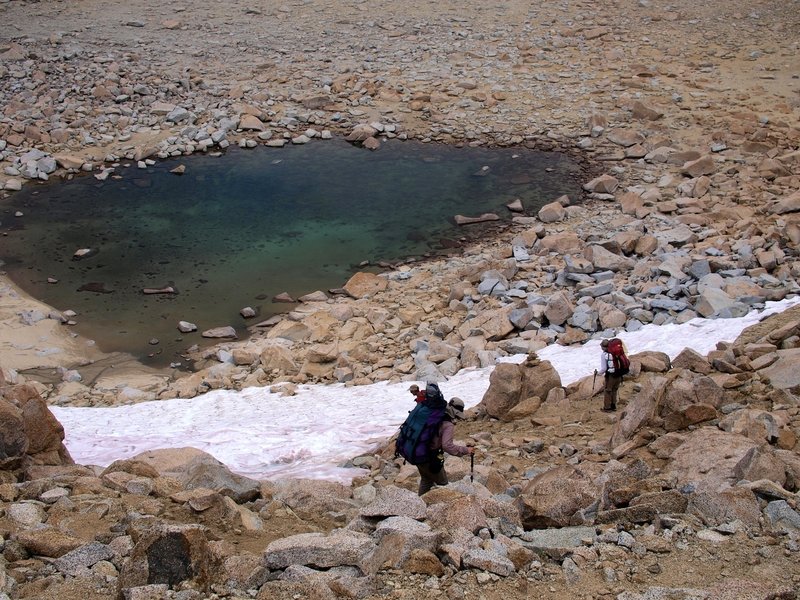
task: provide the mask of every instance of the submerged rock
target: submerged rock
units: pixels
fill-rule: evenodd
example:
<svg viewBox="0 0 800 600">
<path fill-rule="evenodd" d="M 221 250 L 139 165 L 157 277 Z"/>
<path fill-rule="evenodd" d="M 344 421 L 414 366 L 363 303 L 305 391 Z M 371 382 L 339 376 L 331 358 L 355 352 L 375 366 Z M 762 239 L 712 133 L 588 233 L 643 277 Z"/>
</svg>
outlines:
<svg viewBox="0 0 800 600">
<path fill-rule="evenodd" d="M 172 286 L 167 286 L 160 288 L 143 288 L 142 293 L 146 295 L 165 294 L 176 294 L 177 290 Z"/>
<path fill-rule="evenodd" d="M 235 330 L 232 326 L 222 326 L 203 331 L 201 335 L 205 338 L 237 338 L 238 336 Z"/>
<path fill-rule="evenodd" d="M 97 253 L 97 249 L 87 248 L 80 248 L 73 253 L 73 260 L 81 260 L 92 256 Z"/>
<path fill-rule="evenodd" d="M 192 332 L 197 330 L 197 326 L 193 323 L 186 321 L 179 321 L 177 326 L 178 330 L 183 333 L 187 333 Z"/>
<path fill-rule="evenodd" d="M 499 216 L 493 213 L 485 213 L 475 217 L 471 217 L 465 216 L 458 214 L 453 217 L 456 224 L 461 225 L 473 224 L 500 220 Z"/>
</svg>

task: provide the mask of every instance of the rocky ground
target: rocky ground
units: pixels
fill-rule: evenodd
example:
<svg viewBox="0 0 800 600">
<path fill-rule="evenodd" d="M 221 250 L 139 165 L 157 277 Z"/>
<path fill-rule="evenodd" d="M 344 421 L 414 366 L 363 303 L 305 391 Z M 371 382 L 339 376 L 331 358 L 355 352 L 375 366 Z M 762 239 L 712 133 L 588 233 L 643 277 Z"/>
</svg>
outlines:
<svg viewBox="0 0 800 600">
<path fill-rule="evenodd" d="M 565 387 L 551 365 L 532 356 L 524 364 L 498 364 L 482 402 L 457 426 L 458 436 L 479 448 L 475 466 L 452 456 L 445 463 L 452 483 L 418 498 L 416 468 L 394 458 L 391 443 L 352 461 L 365 472 L 350 485 L 312 480 L 255 481 L 234 474 L 208 454 L 192 449 L 157 450 L 101 468 L 74 465 L 62 444 L 63 431 L 32 384 L 2 384 L 0 432 L 4 443 L 0 474 L 1 588 L 9 598 L 408 598 L 615 598 L 619 600 L 722 598 L 795 599 L 800 588 L 800 513 L 797 509 L 800 461 L 796 448 L 800 406 L 796 395 L 800 332 L 800 309 L 793 308 L 745 331 L 738 340 L 704 356 L 687 350 L 671 361 L 665 354 L 651 351 L 632 355 L 632 372 L 623 385 L 618 414 L 602 413 L 591 376 Z"/>
<path fill-rule="evenodd" d="M 491 364 L 504 353 L 530 353 L 552 341 L 568 344 L 651 323 L 734 316 L 798 291 L 800 224 L 800 20 L 797 2 L 568 2 L 538 5 L 514 1 L 499 7 L 470 3 L 298 1 L 277 6 L 254 2 L 205 3 L 189 0 L 164 8 L 135 0 L 113 6 L 103 2 L 0 2 L 0 185 L 6 221 L 14 216 L 13 192 L 33 180 L 64 176 L 114 177 L 120 165 L 241 146 L 325 143 L 312 139 L 341 134 L 377 151 L 384 136 L 454 144 L 513 145 L 570 152 L 586 165 L 585 198 L 556 199 L 536 214 L 504 218 L 495 236 L 446 258 L 391 266 L 382 274 L 358 273 L 337 293 L 310 293 L 287 316 L 255 326 L 251 338 L 194 354 L 195 372 L 186 376 L 119 365 L 61 327 L 66 319 L 3 283 L 0 344 L 4 380 L 5 448 L 2 523 L 4 567 L 0 587 L 13 597 L 152 597 L 168 594 L 145 584 L 171 583 L 175 597 L 244 596 L 259 597 L 445 597 L 790 598 L 797 588 L 798 403 L 793 375 L 799 336 L 794 318 L 706 358 L 639 356 L 633 382 L 624 386 L 625 413 L 613 417 L 597 412 L 586 380 L 575 387 L 497 389 L 463 429 L 483 450 L 476 482 L 430 493 L 422 504 L 399 488 L 413 488 L 413 474 L 381 456 L 360 459 L 370 473 L 350 489 L 319 483 L 236 483 L 198 474 L 188 457 L 124 463 L 104 472 L 61 464 L 68 461 L 43 402 L 93 406 L 199 394 L 211 388 L 271 385 L 290 393 L 296 383 L 443 379 L 460 368 Z M 149 574 L 145 564 L 160 553 L 184 558 Z M 59 369 L 54 381 L 19 373 L 33 366 Z M 518 377 L 549 380 L 532 359 Z M 286 535 L 348 527 L 320 540 Z M 299 566 L 332 567 L 320 575 Z M 34 432 L 41 419 L 53 427 Z M 456 460 L 453 475 L 467 473 Z"/>
<path fill-rule="evenodd" d="M 97 351 L 53 323 L 78 318 L 42 308 L 5 284 L 1 348 L 5 368 L 60 367 L 63 384 L 48 392 L 56 402 L 108 404 L 135 399 L 194 395 L 210 388 L 315 381 L 363 382 L 394 378 L 443 378 L 458 368 L 491 363 L 497 354 L 531 350 L 554 339 L 567 344 L 641 323 L 688 319 L 696 315 L 737 314 L 766 299 L 776 299 L 796 289 L 797 193 L 797 19 L 787 5 L 774 3 L 716 11 L 708 6 L 605 3 L 600 15 L 588 3 L 533 7 L 514 2 L 488 19 L 484 8 L 441 5 L 437 9 L 356 3 L 307 3 L 267 8 L 245 3 L 214 7 L 185 3 L 155 16 L 134 2 L 111 10 L 102 4 L 10 2 L 2 5 L 7 26 L 0 59 L 4 117 L 0 123 L 1 186 L 11 191 L 32 180 L 89 171 L 99 178 L 115 176 L 118 165 L 242 145 L 301 143 L 333 133 L 352 136 L 373 148 L 384 135 L 456 144 L 519 145 L 570 152 L 586 164 L 585 198 L 559 199 L 535 216 L 504 218 L 502 233 L 449 259 L 397 266 L 374 284 L 362 275 L 339 296 L 323 290 L 307 296 L 284 321 L 256 326 L 250 341 L 193 354 L 196 374 L 173 382 L 174 374 L 140 368 L 119 373 L 104 366 L 123 362 L 118 356 L 98 365 Z M 6 219 L 15 219 L 12 195 Z"/>
</svg>

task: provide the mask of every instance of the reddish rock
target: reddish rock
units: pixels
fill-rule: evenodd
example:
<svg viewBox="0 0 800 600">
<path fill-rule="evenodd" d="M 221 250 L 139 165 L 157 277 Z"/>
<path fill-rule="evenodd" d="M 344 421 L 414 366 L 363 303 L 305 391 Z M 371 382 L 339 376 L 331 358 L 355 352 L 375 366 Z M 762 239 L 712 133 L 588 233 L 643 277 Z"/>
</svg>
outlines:
<svg viewBox="0 0 800 600">
<path fill-rule="evenodd" d="M 563 205 L 556 201 L 545 205 L 538 211 L 538 219 L 545 223 L 551 223 L 564 220 L 566 216 L 566 212 Z"/>
<path fill-rule="evenodd" d="M 80 170 L 82 166 L 85 161 L 80 157 L 67 154 L 57 154 L 53 156 L 59 167 L 67 169 Z"/>
<path fill-rule="evenodd" d="M 602 175 L 583 185 L 584 190 L 596 193 L 605 193 L 609 194 L 614 192 L 619 185 L 619 181 L 611 175 Z"/>
<path fill-rule="evenodd" d="M 741 469 L 737 467 L 753 449 L 758 448 L 756 443 L 741 435 L 724 432 L 716 428 L 705 427 L 689 433 L 684 442 L 672 452 L 670 462 L 665 469 L 665 473 L 675 476 L 679 486 L 691 483 L 700 489 L 714 492 L 732 486 L 740 479 Z"/>
<path fill-rule="evenodd" d="M 344 286 L 344 290 L 352 297 L 357 299 L 372 295 L 385 290 L 388 286 L 388 281 L 385 277 L 381 277 L 372 273 L 366 272 L 358 272 L 351 277 Z"/>
<path fill-rule="evenodd" d="M 497 365 L 490 376 L 490 384 L 481 402 L 482 406 L 490 416 L 501 419 L 510 419 L 509 412 L 523 401 L 533 398 L 546 398 L 551 389 L 562 386 L 560 377 L 549 361 L 539 361 L 534 355 L 520 365 L 509 363 L 501 363 Z"/>
<path fill-rule="evenodd" d="M 630 215 L 635 215 L 637 211 L 643 207 L 644 203 L 640 195 L 634 192 L 625 192 L 618 200 L 622 213 Z"/>
<path fill-rule="evenodd" d="M 33 386 L 25 384 L 4 389 L 4 398 L 0 398 L 0 456 L 0 468 L 13 470 L 30 468 L 36 465 L 63 466 L 75 463 L 63 443 L 64 429 Z"/>
<path fill-rule="evenodd" d="M 18 468 L 22 465 L 27 453 L 29 441 L 22 428 L 22 413 L 16 406 L 0 398 L 0 470 L 13 470 Z"/>
<path fill-rule="evenodd" d="M 675 431 L 685 429 L 690 426 L 718 418 L 719 414 L 713 406 L 706 404 L 692 404 L 677 412 L 673 412 L 665 417 L 665 428 L 669 431 Z"/>
<path fill-rule="evenodd" d="M 633 396 L 624 410 L 620 419 L 615 426 L 611 439 L 611 447 L 614 448 L 631 439 L 638 430 L 652 421 L 656 416 L 667 385 L 667 379 L 663 377 L 653 377 L 645 381 L 639 391 Z"/>
<path fill-rule="evenodd" d="M 536 247 L 549 251 L 564 254 L 572 252 L 576 252 L 582 249 L 584 244 L 582 240 L 574 233 L 567 232 L 544 236 L 538 242 Z"/>
<path fill-rule="evenodd" d="M 697 373 L 706 374 L 711 373 L 711 366 L 706 357 L 703 356 L 691 348 L 684 348 L 672 362 L 673 368 L 689 369 Z"/>
<path fill-rule="evenodd" d="M 698 177 L 704 175 L 710 175 L 716 172 L 716 166 L 712 157 L 707 155 L 695 160 L 688 161 L 682 165 L 682 172 L 686 175 L 693 177 Z"/>
<path fill-rule="evenodd" d="M 240 118 L 239 129 L 245 130 L 258 131 L 264 131 L 266 128 L 264 124 L 257 116 L 249 114 L 243 114 Z"/>
<path fill-rule="evenodd" d="M 761 512 L 755 495 L 750 490 L 743 488 L 732 488 L 719 491 L 703 491 L 693 494 L 690 498 L 687 512 L 700 516 L 706 523 L 713 526 L 720 525 L 734 521 L 739 520 L 748 528 L 758 528 Z"/>
<path fill-rule="evenodd" d="M 570 525 L 571 517 L 577 512 L 593 504 L 600 496 L 601 486 L 595 481 L 603 467 L 590 463 L 575 466 L 565 465 L 551 469 L 535 477 L 525 486 L 515 503 L 520 512 L 524 529 L 537 529 Z"/>
<path fill-rule="evenodd" d="M 634 101 L 632 108 L 632 117 L 636 119 L 654 121 L 662 118 L 664 113 L 656 110 L 645 105 L 639 101 Z"/>
<path fill-rule="evenodd" d="M 446 531 L 451 531 L 457 528 L 463 528 L 474 533 L 487 526 L 486 515 L 477 497 L 471 496 L 459 496 L 443 502 L 438 502 L 429 506 L 427 510 L 426 521 L 434 529 L 442 529 Z"/>
<path fill-rule="evenodd" d="M 52 558 L 58 558 L 79 547 L 85 544 L 87 541 L 62 532 L 52 527 L 47 526 L 39 529 L 27 529 L 17 532 L 12 538 L 32 554 Z"/>
<path fill-rule="evenodd" d="M 663 418 L 672 413 L 683 411 L 688 406 L 702 402 L 718 409 L 726 402 L 725 391 L 710 377 L 685 371 L 677 372 L 678 376 L 671 380 L 665 392 L 659 413 Z"/>
<path fill-rule="evenodd" d="M 632 364 L 631 369 L 633 373 L 633 362 L 638 363 L 641 372 L 657 372 L 661 373 L 666 372 L 672 367 L 669 356 L 665 353 L 654 351 L 646 351 L 630 355 Z"/>
</svg>

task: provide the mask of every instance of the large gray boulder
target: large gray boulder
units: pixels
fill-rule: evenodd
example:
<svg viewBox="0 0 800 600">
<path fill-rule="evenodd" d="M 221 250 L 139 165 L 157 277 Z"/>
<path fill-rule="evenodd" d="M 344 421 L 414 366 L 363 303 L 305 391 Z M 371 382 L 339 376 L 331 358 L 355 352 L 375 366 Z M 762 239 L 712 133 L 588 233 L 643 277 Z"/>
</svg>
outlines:
<svg viewBox="0 0 800 600">
<path fill-rule="evenodd" d="M 468 319 L 459 327 L 458 331 L 462 338 L 465 339 L 478 335 L 489 341 L 496 341 L 504 339 L 507 335 L 514 331 L 515 327 L 509 318 L 512 309 L 508 306 L 500 309 L 483 311 L 473 318 Z"/>
<path fill-rule="evenodd" d="M 303 565 L 323 569 L 347 565 L 361 567 L 371 552 L 375 551 L 376 545 L 371 536 L 363 533 L 345 530 L 338 530 L 326 535 L 319 533 L 307 533 L 290 536 L 273 541 L 266 549 L 263 556 L 265 566 L 270 569 L 284 569 L 291 565 Z"/>
<path fill-rule="evenodd" d="M 596 534 L 595 527 L 581 526 L 525 531 L 520 538 L 524 541 L 524 546 L 537 552 L 545 554 L 556 560 L 562 560 L 573 553 L 575 549 L 584 546 L 586 540 L 593 540 Z"/>
<path fill-rule="evenodd" d="M 367 517 L 388 517 L 397 516 L 418 519 L 424 518 L 426 511 L 426 504 L 416 493 L 396 486 L 384 486 L 377 489 L 377 496 L 375 500 L 361 509 L 359 515 Z"/>
<path fill-rule="evenodd" d="M 160 525 L 142 533 L 135 545 L 128 559 L 123 564 L 118 579 L 119 597 L 125 596 L 125 590 L 146 585 L 163 584 L 173 587 L 188 581 L 192 582 L 192 587 L 208 591 L 212 574 L 212 555 L 203 527 L 196 525 Z"/>
<path fill-rule="evenodd" d="M 603 467 L 592 463 L 584 463 L 576 466 L 565 465 L 554 468 L 538 475 L 525 486 L 515 502 L 520 512 L 523 527 L 527 530 L 554 527 L 563 527 L 571 524 L 572 517 L 579 511 L 587 508 L 600 498 L 602 486 L 597 482 Z"/>
<path fill-rule="evenodd" d="M 159 475 L 176 478 L 186 489 L 208 488 L 230 497 L 238 503 L 254 500 L 260 495 L 260 485 L 258 481 L 233 473 L 222 463 L 209 454 L 194 448 L 186 447 L 182 448 L 157 449 L 144 452 L 132 458 L 155 468 Z"/>
<path fill-rule="evenodd" d="M 441 532 L 433 531 L 429 525 L 406 517 L 390 517 L 377 524 L 373 537 L 379 545 L 375 554 L 370 559 L 370 563 L 379 568 L 387 564 L 392 568 L 402 568 L 411 555 L 416 551 L 436 552 L 442 536 Z"/>
<path fill-rule="evenodd" d="M 693 404 L 703 403 L 719 408 L 727 401 L 725 390 L 721 387 L 710 377 L 694 373 L 687 370 L 680 370 L 677 377 L 671 380 L 664 395 L 661 407 L 659 412 L 662 417 L 666 417 L 671 413 L 680 411 Z"/>
<path fill-rule="evenodd" d="M 800 348 L 791 348 L 793 349 L 777 350 L 778 360 L 769 366 L 759 371 L 760 376 L 767 379 L 772 386 L 779 389 L 789 389 L 794 387 L 800 385 Z"/>
<path fill-rule="evenodd" d="M 21 475 L 23 470 L 34 465 L 62 466 L 75 464 L 63 443 L 65 434 L 63 428 L 34 387 L 30 385 L 24 384 L 6 387 L 0 400 L 0 471 L 9 471 L 9 480 Z M 0 386 L 5 381 L 0 380 Z"/>
<path fill-rule="evenodd" d="M 563 325 L 572 315 L 574 311 L 574 306 L 565 293 L 559 292 L 548 297 L 544 315 L 552 325 Z"/>
<path fill-rule="evenodd" d="M 538 213 L 538 218 L 545 223 L 551 223 L 564 220 L 566 216 L 566 211 L 559 201 L 554 201 L 542 207 Z"/>
<path fill-rule="evenodd" d="M 774 443 L 778 440 L 780 425 L 779 420 L 769 412 L 757 409 L 743 409 L 732 413 L 720 421 L 719 426 L 722 430 L 737 434 L 742 435 L 758 443 Z"/>
<path fill-rule="evenodd" d="M 522 364 L 502 363 L 497 365 L 490 376 L 490 384 L 480 404 L 488 415 L 503 420 L 510 420 L 509 413 L 519 403 L 534 397 L 544 400 L 552 389 L 561 387 L 561 380 L 558 373 L 549 361 L 541 361 L 532 353 Z"/>
<path fill-rule="evenodd" d="M 462 559 L 463 565 L 469 568 L 473 568 L 493 573 L 502 577 L 507 577 L 516 571 L 515 567 L 512 561 L 508 558 L 500 553 L 478 548 L 467 549 Z"/>
<path fill-rule="evenodd" d="M 695 303 L 694 308 L 697 313 L 706 318 L 716 317 L 731 318 L 744 316 L 749 310 L 747 306 L 737 301 L 726 294 L 723 290 L 714 288 L 707 288 L 701 292 Z"/>
<path fill-rule="evenodd" d="M 781 214 L 792 213 L 800 211 L 800 190 L 798 190 L 785 197 L 778 199 L 769 209 L 770 212 L 774 214 Z"/>
<path fill-rule="evenodd" d="M 103 544 L 99 542 L 91 542 L 73 550 L 53 561 L 53 564 L 61 573 L 75 577 L 79 575 L 84 569 L 89 568 L 100 561 L 113 559 L 115 555 L 112 549 L 107 544 Z"/>
<path fill-rule="evenodd" d="M 631 269 L 635 263 L 630 259 L 614 253 L 599 245 L 590 245 L 585 249 L 584 254 L 585 258 L 592 262 L 596 270 L 620 272 Z"/>
<path fill-rule="evenodd" d="M 680 247 L 687 244 L 693 244 L 698 240 L 697 236 L 689 226 L 683 224 L 671 229 L 657 231 L 654 235 L 660 244 L 668 244 L 674 247 Z"/>
<path fill-rule="evenodd" d="M 669 380 L 663 377 L 656 376 L 645 380 L 636 394 L 632 397 L 615 427 L 611 439 L 611 447 L 614 448 L 631 439 L 639 429 L 651 422 L 657 415 Z"/>
<path fill-rule="evenodd" d="M 800 514 L 795 510 L 784 500 L 778 500 L 769 503 L 764 512 L 773 528 L 788 532 L 800 532 Z"/>
<path fill-rule="evenodd" d="M 329 514 L 342 514 L 352 517 L 357 513 L 357 502 L 353 499 L 352 489 L 340 483 L 331 481 L 306 479 L 280 479 L 271 483 L 271 496 L 274 501 L 280 502 L 289 508 L 302 519 L 313 522 L 322 515 Z"/>
<path fill-rule="evenodd" d="M 666 475 L 675 477 L 678 486 L 691 485 L 696 489 L 715 492 L 735 485 L 742 477 L 746 466 L 752 463 L 753 456 L 751 452 L 758 449 L 759 444 L 744 436 L 722 431 L 715 427 L 703 427 L 688 434 L 684 442 L 673 451 L 665 471 Z M 757 478 L 768 478 L 763 473 Z"/>
<path fill-rule="evenodd" d="M 459 494 L 442 494 L 436 496 L 437 489 L 425 494 L 433 503 L 427 508 L 426 521 L 434 530 L 453 531 L 459 529 L 468 530 L 475 534 L 488 525 L 487 515 L 480 500 L 475 496 L 463 496 Z M 437 501 L 443 496 L 442 501 Z"/>
<path fill-rule="evenodd" d="M 701 517 L 708 525 L 717 526 L 737 521 L 743 524 L 747 529 L 756 530 L 759 526 L 759 522 L 761 518 L 761 511 L 755 494 L 744 488 L 738 487 L 712 491 L 701 491 L 690 495 L 687 512 Z"/>
</svg>

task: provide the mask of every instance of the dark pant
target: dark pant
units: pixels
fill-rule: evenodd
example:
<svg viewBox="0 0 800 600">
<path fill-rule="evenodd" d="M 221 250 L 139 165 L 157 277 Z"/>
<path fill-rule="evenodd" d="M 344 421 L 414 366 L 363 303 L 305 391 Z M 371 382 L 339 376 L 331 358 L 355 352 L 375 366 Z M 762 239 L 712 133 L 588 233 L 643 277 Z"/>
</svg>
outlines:
<svg viewBox="0 0 800 600">
<path fill-rule="evenodd" d="M 617 396 L 618 390 L 622 381 L 622 377 L 607 373 L 605 374 L 604 389 L 604 404 L 603 408 L 607 410 L 616 409 Z"/>
<path fill-rule="evenodd" d="M 428 491 L 435 485 L 443 486 L 448 484 L 448 480 L 447 475 L 443 467 L 436 472 L 432 471 L 430 467 L 427 464 L 417 465 L 420 476 L 420 481 L 418 493 L 420 496 L 424 494 Z"/>
</svg>

